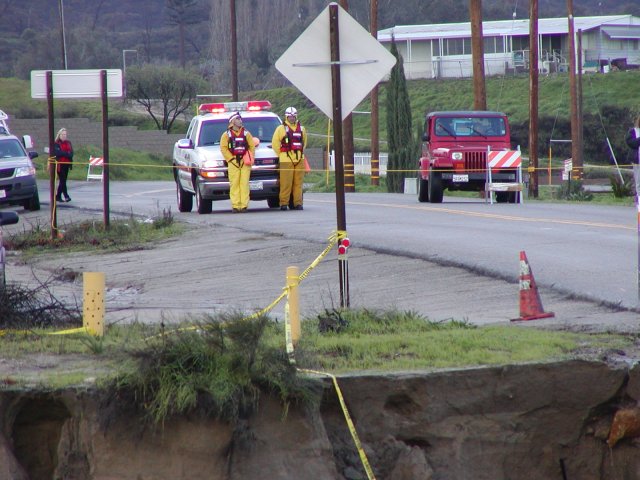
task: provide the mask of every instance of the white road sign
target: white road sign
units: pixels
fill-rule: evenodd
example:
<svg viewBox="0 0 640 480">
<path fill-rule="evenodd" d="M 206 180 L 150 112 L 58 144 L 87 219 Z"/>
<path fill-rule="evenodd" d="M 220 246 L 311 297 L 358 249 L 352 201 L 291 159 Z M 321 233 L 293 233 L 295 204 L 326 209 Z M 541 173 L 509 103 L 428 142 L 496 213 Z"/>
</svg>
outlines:
<svg viewBox="0 0 640 480">
<path fill-rule="evenodd" d="M 359 104 L 372 89 L 390 70 L 396 64 L 396 58 L 386 49 L 365 29 L 340 6 L 338 15 L 342 116 L 343 120 Z M 330 118 L 333 118 L 333 104 L 332 91 L 329 7 L 328 5 L 276 62 L 275 67 L 323 112 Z"/>
<path fill-rule="evenodd" d="M 101 81 L 100 70 L 92 69 L 84 69 L 82 70 L 52 70 L 52 86 L 54 98 L 98 98 L 102 96 Z M 47 70 L 31 71 L 31 94 L 32 98 L 47 99 L 46 78 Z M 122 97 L 122 72 L 119 68 L 118 69 L 106 70 L 107 74 L 107 97 Z"/>
</svg>

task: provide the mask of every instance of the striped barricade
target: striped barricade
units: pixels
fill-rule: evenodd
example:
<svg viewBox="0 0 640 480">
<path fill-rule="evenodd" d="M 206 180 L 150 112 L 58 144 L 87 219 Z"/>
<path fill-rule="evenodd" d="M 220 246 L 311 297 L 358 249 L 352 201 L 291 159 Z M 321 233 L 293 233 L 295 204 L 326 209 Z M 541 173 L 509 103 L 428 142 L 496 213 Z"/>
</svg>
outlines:
<svg viewBox="0 0 640 480">
<path fill-rule="evenodd" d="M 87 181 L 92 180 L 98 180 L 103 181 L 103 165 L 104 161 L 103 157 L 96 157 L 90 156 L 89 161 L 87 175 Z M 99 169 L 99 173 L 95 173 L 95 169 Z M 92 173 L 92 169 L 94 169 L 94 173 Z"/>
<path fill-rule="evenodd" d="M 494 151 L 488 150 L 485 191 L 485 200 L 488 195 L 491 204 L 493 204 L 493 192 L 516 192 L 518 203 L 522 203 L 522 193 L 523 189 L 522 172 L 522 158 L 520 150 Z M 493 182 L 492 173 L 500 169 L 515 169 L 516 173 L 516 182 Z"/>
</svg>

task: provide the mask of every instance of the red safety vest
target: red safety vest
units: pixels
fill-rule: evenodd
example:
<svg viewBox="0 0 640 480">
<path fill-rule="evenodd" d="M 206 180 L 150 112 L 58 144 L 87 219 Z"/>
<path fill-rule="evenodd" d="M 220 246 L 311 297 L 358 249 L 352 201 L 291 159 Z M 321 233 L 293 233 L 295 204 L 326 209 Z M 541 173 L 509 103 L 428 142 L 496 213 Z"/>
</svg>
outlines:
<svg viewBox="0 0 640 480">
<path fill-rule="evenodd" d="M 237 133 L 230 127 L 227 132 L 229 139 L 229 149 L 234 156 L 238 157 L 238 156 L 242 157 L 247 150 L 247 144 L 245 132 L 244 127 Z"/>
<path fill-rule="evenodd" d="M 286 134 L 281 141 L 281 145 L 280 152 L 298 151 L 302 152 L 303 148 L 304 148 L 302 130 L 301 124 L 298 122 L 295 130 L 293 130 L 286 124 L 284 125 Z"/>
</svg>

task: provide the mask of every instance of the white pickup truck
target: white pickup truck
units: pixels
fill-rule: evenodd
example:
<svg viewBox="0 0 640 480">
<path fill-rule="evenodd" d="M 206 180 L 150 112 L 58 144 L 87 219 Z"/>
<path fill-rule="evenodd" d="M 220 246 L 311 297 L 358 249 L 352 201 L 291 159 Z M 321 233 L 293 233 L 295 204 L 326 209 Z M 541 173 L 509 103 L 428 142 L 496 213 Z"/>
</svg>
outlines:
<svg viewBox="0 0 640 480">
<path fill-rule="evenodd" d="M 250 200 L 266 200 L 270 208 L 277 208 L 279 204 L 278 158 L 271 146 L 271 139 L 276 128 L 282 123 L 279 117 L 268 110 L 271 106 L 268 101 L 247 101 L 249 102 L 213 103 L 200 105 L 198 114 L 191 121 L 185 137 L 176 142 L 173 151 L 173 166 L 178 208 L 180 212 L 192 211 L 194 195 L 198 213 L 204 214 L 212 212 L 212 201 L 229 199 L 229 182 L 226 165 L 220 149 L 220 138 L 228 126 L 228 118 L 233 111 L 240 111 L 244 126 L 261 143 L 256 147 L 255 159 L 250 178 Z"/>
</svg>

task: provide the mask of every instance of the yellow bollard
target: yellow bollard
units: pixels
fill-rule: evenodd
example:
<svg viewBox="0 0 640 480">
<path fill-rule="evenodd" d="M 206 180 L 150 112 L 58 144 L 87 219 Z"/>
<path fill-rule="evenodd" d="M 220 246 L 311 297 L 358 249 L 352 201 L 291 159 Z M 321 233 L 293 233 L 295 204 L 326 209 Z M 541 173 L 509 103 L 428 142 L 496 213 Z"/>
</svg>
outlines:
<svg viewBox="0 0 640 480">
<path fill-rule="evenodd" d="M 299 279 L 299 268 L 295 266 L 287 267 L 286 276 L 286 282 L 288 289 L 288 295 L 289 315 L 291 330 L 291 336 L 292 342 L 295 346 L 300 339 L 301 333 L 299 310 L 299 293 L 298 289 Z"/>
<path fill-rule="evenodd" d="M 97 336 L 104 336 L 104 323 L 105 301 L 104 297 L 105 285 L 105 274 L 102 272 L 83 272 L 83 327 L 90 333 Z"/>
</svg>

